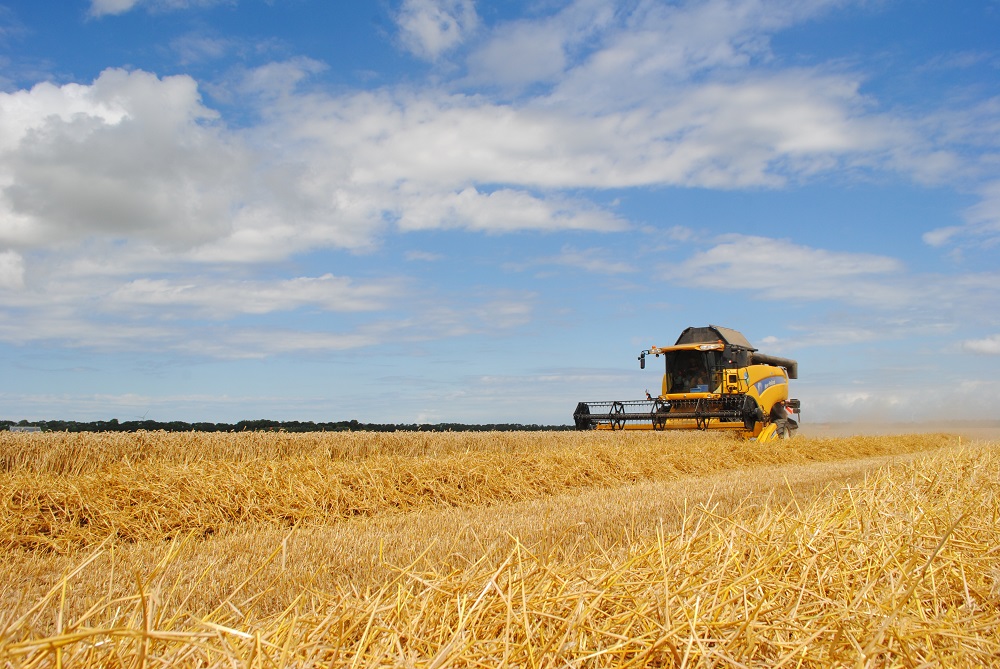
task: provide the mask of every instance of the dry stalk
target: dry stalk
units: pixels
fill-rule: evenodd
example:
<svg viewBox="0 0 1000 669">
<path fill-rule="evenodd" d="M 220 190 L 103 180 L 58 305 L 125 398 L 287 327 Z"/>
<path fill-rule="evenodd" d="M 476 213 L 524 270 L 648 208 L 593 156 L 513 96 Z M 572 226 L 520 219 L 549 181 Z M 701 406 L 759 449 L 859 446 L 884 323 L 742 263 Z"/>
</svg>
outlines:
<svg viewBox="0 0 1000 669">
<path fill-rule="evenodd" d="M 395 569 L 392 579 L 339 592 L 302 591 L 286 609 L 273 614 L 256 614 L 244 584 L 209 611 L 187 609 L 190 593 L 169 583 L 167 564 L 138 579 L 133 596 L 97 601 L 83 616 L 62 616 L 61 594 L 88 575 L 89 564 L 64 577 L 48 595 L 0 632 L 0 663 L 8 667 L 165 665 L 198 667 L 307 666 L 493 666 L 556 667 L 669 666 L 824 667 L 833 665 L 973 667 L 995 664 L 1000 656 L 1000 597 L 994 563 L 1000 540 L 1000 449 L 994 444 L 941 451 L 873 472 L 861 485 L 839 488 L 797 503 L 754 500 L 723 514 L 712 503 L 690 507 L 676 531 L 659 530 L 613 550 L 566 558 L 556 549 L 546 551 L 511 538 L 509 545 L 466 557 L 465 568 L 436 572 L 418 560 Z M 265 564 L 282 554 L 279 542 Z M 164 561 L 180 559 L 171 550 Z"/>
<path fill-rule="evenodd" d="M 162 541 L 190 534 L 205 537 L 239 526 L 322 526 L 353 518 L 402 513 L 429 508 L 499 505 L 590 488 L 608 488 L 644 481 L 663 481 L 753 466 L 829 461 L 912 452 L 954 443 L 954 438 L 943 435 L 796 440 L 758 444 L 712 434 L 614 433 L 346 433 L 308 434 L 256 433 L 210 434 L 181 433 L 21 434 L 0 432 L 0 549 L 65 552 L 93 547 L 109 537 L 125 542 Z"/>
</svg>

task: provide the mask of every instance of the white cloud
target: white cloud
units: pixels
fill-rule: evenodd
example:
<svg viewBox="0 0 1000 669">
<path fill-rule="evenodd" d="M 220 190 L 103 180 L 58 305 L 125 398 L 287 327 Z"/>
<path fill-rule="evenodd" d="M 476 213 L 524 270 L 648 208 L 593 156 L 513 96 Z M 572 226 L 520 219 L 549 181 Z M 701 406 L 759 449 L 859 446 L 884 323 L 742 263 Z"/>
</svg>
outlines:
<svg viewBox="0 0 1000 669">
<path fill-rule="evenodd" d="M 90 14 L 93 16 L 114 15 L 124 13 L 130 10 L 138 4 L 141 0 L 91 0 Z"/>
<path fill-rule="evenodd" d="M 607 250 L 598 248 L 580 249 L 565 245 L 557 256 L 539 258 L 533 263 L 542 265 L 551 264 L 578 268 L 589 272 L 601 274 L 614 274 L 631 273 L 636 271 L 635 267 L 628 262 L 611 260 Z"/>
<path fill-rule="evenodd" d="M 697 232 L 688 226 L 676 225 L 663 232 L 657 230 L 655 234 L 664 236 L 669 240 L 677 242 L 687 242 L 697 238 Z"/>
<path fill-rule="evenodd" d="M 995 335 L 974 340 L 969 340 L 962 343 L 962 348 L 969 352 L 978 354 L 995 355 L 1000 355 L 1000 335 Z"/>
<path fill-rule="evenodd" d="M 553 38 L 546 26 L 528 23 L 497 32 L 491 40 L 470 57 L 473 82 L 503 87 L 519 86 L 528 83 L 553 80 L 563 73 L 567 60 L 563 45 L 558 38 Z"/>
<path fill-rule="evenodd" d="M 396 18 L 403 44 L 413 53 L 419 57 L 434 61 L 443 53 L 459 45 L 477 28 L 478 18 L 472 0 L 405 0 Z"/>
<path fill-rule="evenodd" d="M 532 294 L 517 299 L 505 298 L 494 299 L 483 304 L 475 309 L 475 313 L 480 322 L 480 327 L 487 332 L 518 327 L 529 323 L 534 310 L 534 298 Z"/>
<path fill-rule="evenodd" d="M 407 260 L 413 261 L 432 262 L 440 261 L 445 257 L 441 254 L 418 250 L 410 250 L 405 253 L 404 256 Z"/>
<path fill-rule="evenodd" d="M 550 17 L 514 21 L 501 24 L 494 30 L 488 39 L 470 54 L 468 62 L 471 82 L 504 88 L 515 88 L 540 82 L 549 83 L 558 79 L 572 66 L 571 55 L 581 48 L 589 48 L 591 41 L 599 40 L 601 32 L 611 25 L 615 10 L 613 3 L 603 0 L 577 0 Z"/>
<path fill-rule="evenodd" d="M 994 181 L 983 186 L 979 191 L 980 201 L 965 211 L 965 226 L 946 226 L 929 231 L 923 235 L 923 240 L 931 246 L 940 247 L 952 242 L 960 246 L 979 245 L 991 247 L 1000 242 L 1000 181 Z"/>
<path fill-rule="evenodd" d="M 605 231 L 620 230 L 627 227 L 623 221 L 584 202 L 573 202 L 555 197 L 539 198 L 519 190 L 503 189 L 488 193 L 481 193 L 472 186 L 457 193 L 436 193 L 412 195 L 403 199 L 398 225 L 401 230 L 408 231 L 457 227 L 490 232 L 508 232 L 522 230 L 544 230 L 577 229 Z"/>
<path fill-rule="evenodd" d="M 15 289 L 23 287 L 24 283 L 24 264 L 22 256 L 18 253 L 12 250 L 7 250 L 0 253 L 0 289 Z"/>
<path fill-rule="evenodd" d="M 810 327 L 800 326 L 796 327 L 794 336 L 783 338 L 768 335 L 759 341 L 769 352 L 780 353 L 794 349 L 852 345 L 876 340 L 894 338 L 900 335 L 900 328 L 887 327 L 883 319 L 866 325 L 833 321 L 815 324 Z M 912 329 L 907 330 L 912 334 Z"/>
<path fill-rule="evenodd" d="M 0 342 L 21 345 L 42 343 L 116 352 L 131 350 L 162 351 L 170 350 L 172 343 L 188 341 L 195 338 L 192 332 L 162 325 L 121 321 L 112 324 L 99 313 L 83 313 L 83 304 L 75 305 L 67 304 L 65 300 L 58 300 L 56 304 L 48 303 L 27 306 L 20 309 L 17 318 L 0 318 Z M 88 306 L 96 303 L 91 297 L 83 302 Z"/>
<path fill-rule="evenodd" d="M 394 296 L 391 284 L 360 284 L 336 277 L 307 277 L 276 282 L 223 280 L 214 284 L 208 280 L 187 284 L 164 280 L 136 279 L 123 285 L 91 279 L 77 284 L 53 279 L 44 290 L 28 290 L 21 300 L 9 300 L 0 290 L 0 307 L 17 306 L 18 319 L 0 319 L 0 341 L 17 345 L 47 343 L 105 351 L 173 352 L 231 359 L 264 357 L 275 354 L 330 350 L 337 351 L 379 344 L 390 339 L 401 341 L 424 335 L 419 327 L 402 321 L 384 322 L 385 309 Z M 324 331 L 290 327 L 282 317 L 269 319 L 267 315 L 293 310 L 330 313 L 367 313 L 376 318 L 324 319 Z M 308 314 L 298 322 L 317 323 L 315 314 Z"/>
<path fill-rule="evenodd" d="M 863 305 L 899 307 L 908 304 L 913 298 L 912 292 L 895 280 L 905 269 L 899 260 L 885 256 L 862 253 L 835 252 L 798 245 L 786 240 L 730 234 L 721 236 L 719 244 L 680 263 L 663 269 L 664 278 L 682 285 L 728 291 L 739 290 L 751 291 L 757 297 L 773 300 L 834 300 Z"/>
<path fill-rule="evenodd" d="M 54 240 L 69 244 L 96 234 L 121 239 L 146 239 L 177 248 L 194 245 L 227 233 L 232 204 L 245 177 L 240 166 L 246 162 L 242 149 L 206 123 L 217 115 L 201 105 L 195 81 L 183 75 L 160 79 L 148 73 L 107 70 L 90 86 L 40 84 L 33 89 L 0 96 L 0 242 L 32 246 L 51 246 Z"/>
<path fill-rule="evenodd" d="M 189 33 L 171 41 L 170 46 L 179 58 L 182 64 L 187 64 L 218 59 L 226 55 L 234 45 L 233 40 L 197 33 Z"/>
<path fill-rule="evenodd" d="M 162 78 L 140 71 L 106 70 L 90 85 L 69 84 L 59 87 L 47 83 L 10 94 L 0 93 L 0 244 L 51 249 L 56 245 L 75 246 L 82 240 L 100 238 L 131 247 L 154 243 L 162 252 L 181 253 L 206 262 L 247 262 L 281 259 L 304 248 L 331 247 L 359 248 L 368 245 L 378 233 L 387 206 L 379 191 L 349 185 L 350 173 L 340 164 L 294 142 L 285 128 L 263 126 L 258 134 L 233 132 L 216 121 L 218 114 L 202 105 L 195 81 L 185 75 Z M 250 144 L 280 145 L 287 140 L 294 144 L 285 154 L 265 153 Z M 254 85 L 272 97 L 283 93 L 268 83 L 270 75 L 260 74 Z M 311 69 L 311 61 L 289 65 L 301 77 Z M 279 80 L 293 79 L 285 67 Z M 310 174 L 313 159 L 322 168 Z"/>
<path fill-rule="evenodd" d="M 730 83 L 704 84 L 671 94 L 658 92 L 644 105 L 597 113 L 586 107 L 549 106 L 542 100 L 518 106 L 496 104 L 479 97 L 425 93 L 421 95 L 383 91 L 340 98 L 311 97 L 289 102 L 280 113 L 282 125 L 295 129 L 296 138 L 326 147 L 321 155 L 341 157 L 337 169 L 345 168 L 354 185 L 390 185 L 413 182 L 429 188 L 458 190 L 474 184 L 502 184 L 538 188 L 612 188 L 659 185 L 733 188 L 758 185 L 780 185 L 789 175 L 795 178 L 884 150 L 902 133 L 885 120 L 863 116 L 856 81 L 800 71 Z"/>
<path fill-rule="evenodd" d="M 130 309 L 139 308 L 154 308 L 160 314 L 168 313 L 167 308 L 188 308 L 204 318 L 226 318 L 238 314 L 264 314 L 310 307 L 339 312 L 372 311 L 384 309 L 389 298 L 400 293 L 399 286 L 391 282 L 377 284 L 357 285 L 350 279 L 327 274 L 319 277 L 301 277 L 273 282 L 224 280 L 214 282 L 184 283 L 168 280 L 136 279 L 116 290 L 109 296 L 111 306 Z"/>
<path fill-rule="evenodd" d="M 793 393 L 801 399 L 803 428 L 815 422 L 831 422 L 843 424 L 866 423 L 872 424 L 858 427 L 860 433 L 871 433 L 873 424 L 887 430 L 900 429 L 896 422 L 949 421 L 974 419 L 994 416 L 996 409 L 995 399 L 1000 389 L 1000 384 L 993 380 L 975 380 L 938 368 L 921 371 L 921 376 L 906 375 L 895 379 L 888 376 L 867 380 L 852 387 L 844 384 L 843 380 L 823 385 L 803 380 L 796 382 Z M 947 390 L 949 401 L 942 404 L 939 394 L 927 392 L 926 381 L 931 377 L 935 387 Z"/>
<path fill-rule="evenodd" d="M 293 95 L 296 86 L 310 76 L 324 71 L 328 67 L 323 63 L 311 58 L 299 57 L 281 61 L 270 62 L 247 71 L 242 74 L 235 87 L 240 93 L 249 94 L 258 98 L 255 102 L 266 114 L 268 106 L 276 100 Z"/>
<path fill-rule="evenodd" d="M 0 240 L 9 244 L 49 246 L 53 238 L 74 242 L 92 236 L 156 244 L 205 262 L 250 262 L 280 260 L 309 247 L 365 248 L 375 242 L 393 220 L 403 230 L 455 227 L 494 232 L 530 229 L 620 230 L 627 226 L 608 211 L 550 189 L 669 185 L 730 187 L 781 183 L 786 172 L 821 169 L 839 157 L 879 144 L 879 125 L 851 118 L 857 86 L 841 79 L 813 78 L 802 72 L 768 80 L 704 86 L 661 106 L 595 115 L 539 106 L 508 107 L 470 96 L 379 92 L 342 96 L 296 93 L 294 84 L 321 66 L 312 62 L 288 61 L 253 70 L 244 81 L 243 93 L 253 92 L 267 121 L 239 133 L 224 127 L 201 101 L 194 80 L 181 76 L 160 79 L 145 72 L 105 71 L 91 86 L 41 84 L 28 91 L 0 95 L 0 182 L 2 186 Z M 772 113 L 776 103 L 785 115 Z"/>
<path fill-rule="evenodd" d="M 123 14 L 141 5 L 153 11 L 178 10 L 193 7 L 235 2 L 237 0 L 91 0 L 89 14 L 94 17 Z"/>
<path fill-rule="evenodd" d="M 472 60 L 508 43 L 555 45 L 564 56 L 535 59 L 570 74 L 550 95 L 503 106 L 485 97 L 385 90 L 343 96 L 296 92 L 296 84 L 324 66 L 304 59 L 268 64 L 249 73 L 238 93 L 251 94 L 265 123 L 237 132 L 215 123 L 189 78 L 106 71 L 92 86 L 39 86 L 13 95 L 31 99 L 3 110 L 22 127 L 13 135 L 18 143 L 4 161 L 10 170 L 4 193 L 9 215 L 0 229 L 0 241 L 23 244 L 93 232 L 185 248 L 202 261 L 244 262 L 281 259 L 308 247 L 369 247 L 394 219 L 405 229 L 452 227 L 497 231 L 531 228 L 621 229 L 613 215 L 552 190 L 663 185 L 726 188 L 777 186 L 826 170 L 851 166 L 936 164 L 909 123 L 875 113 L 859 90 L 860 78 L 813 70 L 753 73 L 746 65 L 767 54 L 766 35 L 838 3 L 708 2 L 680 5 L 641 4 L 627 10 L 600 0 L 575 2 L 551 16 L 500 25 Z M 427 53 L 439 54 L 476 23 L 471 2 L 406 2 L 397 17 Z M 158 125 L 161 105 L 173 98 L 184 115 Z M 691 81 L 691 74 L 718 67 L 735 68 L 740 78 L 714 75 Z M 165 131 L 142 153 L 133 143 L 153 127 Z M 116 98 L 98 95 L 114 78 L 126 81 Z M 516 205 L 508 217 L 496 213 L 501 201 Z M 634 92 L 610 88 L 632 83 L 639 82 Z M 488 58 L 499 69 L 510 57 Z M 950 232 L 927 236 L 940 244 Z M 140 98 L 154 103 L 140 109 Z M 137 155 L 157 156 L 143 163 Z M 36 197 L 52 191 L 53 200 Z"/>
<path fill-rule="evenodd" d="M 261 358 L 281 354 L 342 351 L 377 345 L 387 339 L 383 333 L 360 330 L 342 333 L 309 331 L 300 329 L 264 328 L 207 331 L 200 336 L 175 342 L 174 348 L 191 354 L 221 358 Z"/>
<path fill-rule="evenodd" d="M 823 0 L 816 2 L 773 2 L 766 0 L 708 0 L 701 2 L 673 3 L 639 2 L 629 9 L 612 3 L 589 1 L 574 3 L 574 16 L 581 16 L 587 7 L 595 14 L 585 29 L 554 31 L 549 40 L 561 43 L 566 33 L 578 35 L 577 49 L 584 51 L 553 90 L 553 98 L 585 102 L 595 108 L 604 109 L 609 105 L 629 105 L 650 99 L 651 92 L 674 87 L 709 70 L 720 72 L 744 71 L 754 62 L 769 58 L 769 35 L 793 23 L 816 16 L 841 2 L 837 0 Z"/>
<path fill-rule="evenodd" d="M 141 260 L 95 257 L 80 261 L 66 255 L 32 253 L 24 262 L 31 264 L 31 272 L 24 272 L 19 253 L 0 253 L 0 312 L 16 308 L 17 318 L 0 318 L 0 342 L 20 345 L 41 343 L 115 352 L 171 352 L 228 359 L 259 358 L 273 355 L 345 350 L 391 343 L 431 341 L 477 333 L 490 335 L 527 324 L 534 318 L 536 295 L 526 292 L 492 291 L 443 296 L 435 292 L 417 292 L 421 285 L 405 277 L 361 280 L 332 274 L 268 280 L 241 278 L 247 273 L 219 266 L 214 274 L 192 274 L 200 268 L 155 255 L 144 273 Z"/>
<path fill-rule="evenodd" d="M 928 231 L 922 235 L 923 241 L 929 245 L 935 247 L 940 247 L 946 244 L 963 230 L 960 226 L 947 226 Z"/>
</svg>

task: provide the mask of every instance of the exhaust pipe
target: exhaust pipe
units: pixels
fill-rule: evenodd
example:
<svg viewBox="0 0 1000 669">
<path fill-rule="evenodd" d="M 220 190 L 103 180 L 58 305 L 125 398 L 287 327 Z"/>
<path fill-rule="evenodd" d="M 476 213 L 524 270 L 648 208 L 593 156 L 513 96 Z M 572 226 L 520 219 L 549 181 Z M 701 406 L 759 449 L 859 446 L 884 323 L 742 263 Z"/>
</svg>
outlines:
<svg viewBox="0 0 1000 669">
<path fill-rule="evenodd" d="M 767 364 L 781 367 L 785 369 L 789 379 L 798 379 L 797 370 L 798 368 L 797 361 L 789 359 L 754 352 L 752 355 L 752 363 L 757 364 Z"/>
</svg>

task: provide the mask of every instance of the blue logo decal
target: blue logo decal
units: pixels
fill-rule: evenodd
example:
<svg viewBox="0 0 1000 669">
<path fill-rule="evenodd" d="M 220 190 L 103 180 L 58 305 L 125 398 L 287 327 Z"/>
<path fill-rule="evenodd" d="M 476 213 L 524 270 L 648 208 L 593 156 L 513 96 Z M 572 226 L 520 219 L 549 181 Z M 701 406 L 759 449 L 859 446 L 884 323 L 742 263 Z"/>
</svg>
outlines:
<svg viewBox="0 0 1000 669">
<path fill-rule="evenodd" d="M 785 377 L 781 376 L 770 376 L 772 377 L 767 377 L 755 383 L 754 387 L 758 395 L 761 395 L 766 390 L 772 386 L 785 383 Z"/>
</svg>

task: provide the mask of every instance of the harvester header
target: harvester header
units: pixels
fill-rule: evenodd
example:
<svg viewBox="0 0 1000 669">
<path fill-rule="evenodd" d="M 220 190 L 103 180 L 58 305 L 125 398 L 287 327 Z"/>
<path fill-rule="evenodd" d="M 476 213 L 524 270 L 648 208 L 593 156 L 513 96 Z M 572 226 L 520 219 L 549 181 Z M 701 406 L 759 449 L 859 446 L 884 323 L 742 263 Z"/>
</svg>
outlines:
<svg viewBox="0 0 1000 669">
<path fill-rule="evenodd" d="M 730 430 L 749 438 L 761 440 L 791 436 L 799 425 L 793 416 L 800 413 L 800 401 L 788 398 L 788 380 L 798 378 L 798 366 L 796 361 L 760 353 L 739 331 L 711 324 L 706 327 L 687 327 L 672 346 L 653 346 L 639 353 L 640 367 L 644 369 L 647 356 L 663 357 L 665 366 L 660 393 L 654 397 L 647 392 L 646 400 L 580 402 L 573 414 L 577 429 L 622 429 L 671 430 L 675 429 Z"/>
</svg>

